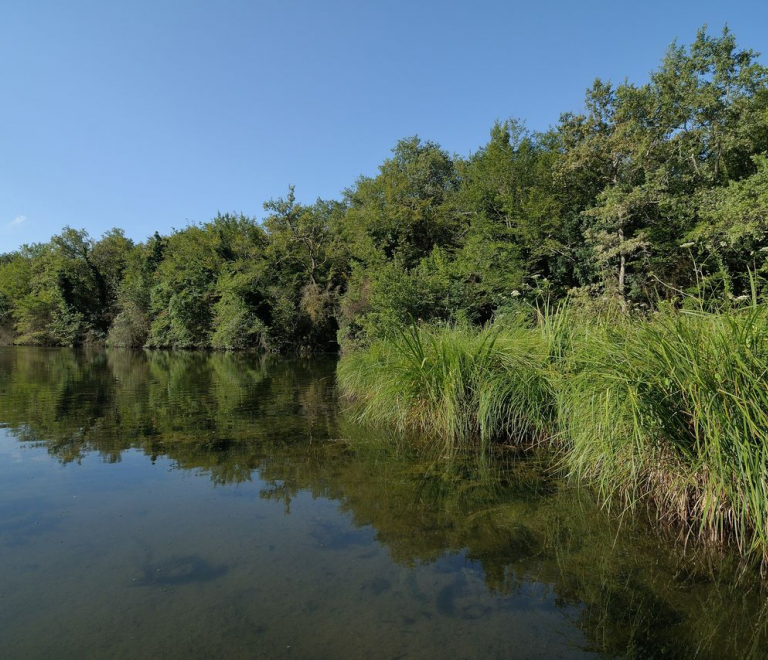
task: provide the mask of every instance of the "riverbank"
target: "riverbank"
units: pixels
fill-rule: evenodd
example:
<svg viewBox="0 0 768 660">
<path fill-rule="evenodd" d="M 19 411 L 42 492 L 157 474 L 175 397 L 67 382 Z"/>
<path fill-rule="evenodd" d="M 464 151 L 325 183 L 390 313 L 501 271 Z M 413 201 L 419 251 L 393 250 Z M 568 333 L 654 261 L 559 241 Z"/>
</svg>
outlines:
<svg viewBox="0 0 768 660">
<path fill-rule="evenodd" d="M 605 504 L 624 511 L 650 505 L 660 525 L 677 526 L 683 534 L 716 544 L 734 543 L 740 553 L 765 565 L 768 561 L 768 389 L 764 381 L 768 368 L 768 309 L 755 305 L 746 309 L 716 313 L 696 311 L 658 313 L 644 320 L 621 316 L 594 319 L 563 308 L 554 313 L 537 312 L 534 321 L 501 320 L 483 329 L 427 325 L 407 329 L 342 358 L 338 370 L 339 385 L 358 421 L 421 434 L 443 444 L 446 455 L 466 445 L 481 448 L 494 441 L 526 447 L 544 443 L 555 449 L 557 471 L 594 489 Z"/>
</svg>

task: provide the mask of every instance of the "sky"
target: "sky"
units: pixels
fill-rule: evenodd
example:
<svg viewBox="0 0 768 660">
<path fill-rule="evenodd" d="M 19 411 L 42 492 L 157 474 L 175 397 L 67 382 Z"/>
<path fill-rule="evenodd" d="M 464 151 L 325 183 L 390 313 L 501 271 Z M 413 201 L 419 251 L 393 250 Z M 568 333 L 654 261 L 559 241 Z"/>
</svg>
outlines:
<svg viewBox="0 0 768 660">
<path fill-rule="evenodd" d="M 494 121 L 517 117 L 533 130 L 543 130 L 556 123 L 561 112 L 581 110 L 585 89 L 597 78 L 645 83 L 672 41 L 690 44 L 701 25 L 718 34 L 727 22 L 741 46 L 767 54 L 759 60 L 768 65 L 768 5 L 767 1 L 652 0 L 422 1 L 336 0 L 143 0 L 117 1 L 1 0 L 0 19 L 0 253 L 49 238 L 67 224 L 98 237 L 115 226 L 135 240 L 210 219 L 220 211 L 263 217 L 263 201 L 284 195 L 292 184 L 301 203 L 337 197 L 361 175 L 373 175 L 399 139 L 414 135 L 437 142 L 451 153 L 467 155 L 485 144 Z"/>
</svg>

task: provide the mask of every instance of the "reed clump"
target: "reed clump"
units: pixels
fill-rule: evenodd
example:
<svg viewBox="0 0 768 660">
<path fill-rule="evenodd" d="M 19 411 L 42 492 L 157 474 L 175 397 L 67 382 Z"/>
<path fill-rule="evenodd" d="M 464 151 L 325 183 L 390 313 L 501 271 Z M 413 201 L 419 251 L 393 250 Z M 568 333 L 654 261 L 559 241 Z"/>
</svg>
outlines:
<svg viewBox="0 0 768 660">
<path fill-rule="evenodd" d="M 476 443 L 484 444 L 492 440 L 537 441 L 549 436 L 553 422 L 557 401 L 548 374 L 548 349 L 543 337 L 525 329 L 503 330 L 491 327 L 479 330 L 468 327 L 414 326 L 394 332 L 389 339 L 376 342 L 365 350 L 346 355 L 339 364 L 337 376 L 341 392 L 354 402 L 352 414 L 358 422 L 390 425 L 403 432 L 418 432 L 440 440 L 449 451 Z"/>
<path fill-rule="evenodd" d="M 669 311 L 642 318 L 577 317 L 566 308 L 537 310 L 535 322 L 497 323 L 487 328 L 412 326 L 343 358 L 337 371 L 341 391 L 351 402 L 352 415 L 359 422 L 393 427 L 402 432 L 415 432 L 442 443 L 448 450 L 482 445 L 495 440 L 526 446 L 544 442 L 555 448 L 556 465 L 572 478 L 593 487 L 607 504 L 625 510 L 649 504 L 662 523 L 675 523 L 689 535 L 720 543 L 733 541 L 744 555 L 757 557 L 768 564 L 768 308 L 754 304 L 748 308 L 710 313 L 702 311 Z"/>
<path fill-rule="evenodd" d="M 649 320 L 599 328 L 585 335 L 570 358 L 558 391 L 563 460 L 571 475 L 595 486 L 606 501 L 632 508 L 639 502 L 649 501 L 662 519 L 682 523 L 691 534 L 718 542 L 734 540 L 742 552 L 768 561 L 768 326 L 767 308 L 755 305 L 748 308 L 717 313 L 695 312 L 661 313 Z"/>
</svg>

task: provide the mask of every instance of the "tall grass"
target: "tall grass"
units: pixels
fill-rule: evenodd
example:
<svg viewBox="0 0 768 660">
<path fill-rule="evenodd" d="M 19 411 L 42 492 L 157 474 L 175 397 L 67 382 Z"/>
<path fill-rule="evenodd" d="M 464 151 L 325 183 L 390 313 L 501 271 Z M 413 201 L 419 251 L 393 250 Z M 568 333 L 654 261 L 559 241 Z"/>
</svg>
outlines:
<svg viewBox="0 0 768 660">
<path fill-rule="evenodd" d="M 536 310 L 536 323 L 501 322 L 481 330 L 464 327 L 411 327 L 342 359 L 337 372 L 341 391 L 353 404 L 353 416 L 362 423 L 391 426 L 402 432 L 415 431 L 441 444 L 448 455 L 459 447 L 482 446 L 493 440 L 530 444 L 546 442 L 558 449 L 559 463 L 570 477 L 594 486 L 606 503 L 626 509 L 649 503 L 662 521 L 678 523 L 690 535 L 718 542 L 734 540 L 744 555 L 758 556 L 768 567 L 768 308 L 754 304 L 746 309 L 712 313 L 687 311 L 659 313 L 650 318 L 633 320 L 625 316 L 587 320 L 564 308 Z"/>
<path fill-rule="evenodd" d="M 543 338 L 523 329 L 502 332 L 492 328 L 480 330 L 464 327 L 412 327 L 396 332 L 390 339 L 375 343 L 366 350 L 345 356 L 339 365 L 337 375 L 341 391 L 354 402 L 354 414 L 358 421 L 371 424 L 388 424 L 404 432 L 416 431 L 441 441 L 448 451 L 477 442 L 483 444 L 495 439 L 538 440 L 546 436 L 554 419 L 555 398 L 547 373 L 548 350 Z"/>
<path fill-rule="evenodd" d="M 618 501 L 629 507 L 649 499 L 663 518 L 682 522 L 692 534 L 717 541 L 734 539 L 744 554 L 756 554 L 768 562 L 768 325 L 766 308 L 752 305 L 749 309 L 719 313 L 685 312 L 658 315 L 653 320 L 590 333 L 572 357 L 570 374 L 563 378 L 559 390 L 559 420 L 565 441 L 564 460 L 572 475 L 594 485 L 608 502 Z"/>
</svg>

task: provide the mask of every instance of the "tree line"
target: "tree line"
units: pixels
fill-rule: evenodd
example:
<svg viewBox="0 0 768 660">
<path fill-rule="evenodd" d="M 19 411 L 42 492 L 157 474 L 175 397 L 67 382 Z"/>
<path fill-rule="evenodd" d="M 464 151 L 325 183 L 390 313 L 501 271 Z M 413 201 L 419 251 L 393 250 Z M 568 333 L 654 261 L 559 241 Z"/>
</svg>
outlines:
<svg viewBox="0 0 768 660">
<path fill-rule="evenodd" d="M 219 213 L 213 220 L 135 243 L 117 228 L 96 239 L 69 226 L 47 243 L 28 245 L 0 257 L 0 338 L 20 344 L 71 345 L 104 341 L 119 346 L 284 350 L 328 350 L 367 342 L 412 319 L 480 324 L 526 301 L 569 297 L 641 312 L 662 304 L 681 305 L 691 292 L 717 306 L 767 293 L 762 279 L 768 272 L 768 71 L 752 50 L 740 48 L 728 28 L 715 37 L 702 28 L 690 46 L 672 45 L 646 84 L 595 82 L 587 91 L 582 112 L 562 114 L 558 123 L 544 132 L 529 131 L 517 120 L 497 121 L 486 144 L 466 157 L 450 154 L 435 143 L 414 137 L 400 140 L 374 176 L 361 176 L 339 200 L 297 203 L 292 186 L 284 197 L 266 202 L 264 218 Z"/>
</svg>

